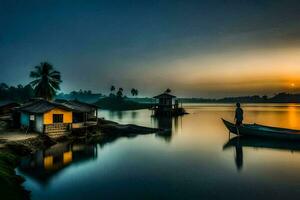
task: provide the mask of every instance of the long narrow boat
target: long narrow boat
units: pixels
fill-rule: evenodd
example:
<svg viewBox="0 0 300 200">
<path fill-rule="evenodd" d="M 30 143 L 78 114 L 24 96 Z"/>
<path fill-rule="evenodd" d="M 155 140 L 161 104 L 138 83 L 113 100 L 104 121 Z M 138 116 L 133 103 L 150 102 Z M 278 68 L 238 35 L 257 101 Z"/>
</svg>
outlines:
<svg viewBox="0 0 300 200">
<path fill-rule="evenodd" d="M 255 136 L 262 137 L 279 139 L 300 140 L 300 130 L 296 130 L 290 129 L 267 126 L 256 124 L 243 124 L 243 125 L 238 127 L 238 128 L 232 123 L 223 119 L 222 120 L 224 124 L 230 132 L 235 134 L 238 135 Z"/>
</svg>

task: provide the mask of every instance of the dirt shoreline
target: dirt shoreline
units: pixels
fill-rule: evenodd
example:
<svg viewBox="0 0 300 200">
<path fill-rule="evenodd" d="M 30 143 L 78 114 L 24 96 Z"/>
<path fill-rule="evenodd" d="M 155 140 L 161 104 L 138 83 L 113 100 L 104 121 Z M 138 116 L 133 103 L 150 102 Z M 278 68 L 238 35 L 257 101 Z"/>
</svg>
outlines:
<svg viewBox="0 0 300 200">
<path fill-rule="evenodd" d="M 165 131 L 162 129 L 145 127 L 132 124 L 127 124 L 123 125 L 109 120 L 99 119 L 98 127 L 94 127 L 87 132 L 83 131 L 82 132 L 78 131 L 73 133 L 69 135 L 63 135 L 54 137 L 50 137 L 46 135 L 36 134 L 27 134 L 20 132 L 17 135 L 17 132 L 10 132 L 6 133 L 7 137 L 0 137 L 0 151 L 2 150 L 8 151 L 18 156 L 22 156 L 35 153 L 36 151 L 41 150 L 48 148 L 53 145 L 60 142 L 71 142 L 81 140 L 91 143 L 92 142 L 96 143 L 101 141 L 103 139 L 118 137 L 123 136 L 129 136 L 162 132 Z"/>
<path fill-rule="evenodd" d="M 30 191 L 25 190 L 22 184 L 25 180 L 20 176 L 16 174 L 15 168 L 17 167 L 21 157 L 24 156 L 36 153 L 37 151 L 46 149 L 60 142 L 71 142 L 82 141 L 88 143 L 104 143 L 108 141 L 112 141 L 123 136 L 134 136 L 142 134 L 148 134 L 162 132 L 165 130 L 154 128 L 144 127 L 131 124 L 122 125 L 115 122 L 102 119 L 99 119 L 99 122 L 96 128 L 87 133 L 76 133 L 68 135 L 63 135 L 58 137 L 52 138 L 46 135 L 34 134 L 24 135 L 25 133 L 18 131 L 6 131 L 2 129 L 0 135 L 1 136 L 0 143 L 0 188 L 1 196 L 7 199 L 18 199 L 26 200 L 30 199 Z M 4 134 L 3 132 L 8 132 Z"/>
</svg>

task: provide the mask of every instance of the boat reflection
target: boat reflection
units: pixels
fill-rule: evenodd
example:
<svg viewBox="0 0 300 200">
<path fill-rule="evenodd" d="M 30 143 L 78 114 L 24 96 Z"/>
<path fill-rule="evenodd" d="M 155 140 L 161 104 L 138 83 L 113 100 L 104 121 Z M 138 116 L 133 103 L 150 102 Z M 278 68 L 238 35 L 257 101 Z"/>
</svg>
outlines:
<svg viewBox="0 0 300 200">
<path fill-rule="evenodd" d="M 299 141 L 282 140 L 274 139 L 269 139 L 253 137 L 244 136 L 240 136 L 240 137 L 236 136 L 236 137 L 229 139 L 229 141 L 223 145 L 223 150 L 229 149 L 227 148 L 234 147 L 235 149 L 235 162 L 238 170 L 241 170 L 243 166 L 243 147 L 250 147 L 258 149 L 270 149 L 286 151 L 295 152 L 300 152 L 300 145 Z"/>
<path fill-rule="evenodd" d="M 59 143 L 43 151 L 40 151 L 35 154 L 34 155 L 22 158 L 18 169 L 20 173 L 22 173 L 32 178 L 41 184 L 46 185 L 51 179 L 56 174 L 72 164 L 77 164 L 93 159 L 97 158 L 97 150 L 96 145 L 88 144 L 84 144 L 76 143 L 78 144 L 63 143 Z"/>
</svg>

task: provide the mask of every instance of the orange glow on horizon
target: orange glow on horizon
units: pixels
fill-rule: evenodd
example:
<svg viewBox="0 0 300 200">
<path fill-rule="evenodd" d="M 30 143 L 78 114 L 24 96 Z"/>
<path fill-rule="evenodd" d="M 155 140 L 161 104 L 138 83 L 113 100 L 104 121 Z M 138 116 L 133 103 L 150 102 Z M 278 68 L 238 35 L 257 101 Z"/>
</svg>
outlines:
<svg viewBox="0 0 300 200">
<path fill-rule="evenodd" d="M 234 93 L 253 94 L 272 94 L 280 92 L 289 92 L 291 87 L 297 89 L 296 85 L 300 84 L 300 48 L 291 48 L 269 49 L 258 49 L 239 51 L 205 54 L 206 55 L 198 54 L 185 58 L 176 59 L 171 62 L 162 63 L 158 64 L 159 70 L 149 69 L 146 74 L 153 74 L 158 79 L 163 78 L 163 82 L 159 81 L 161 86 L 165 81 L 168 85 L 172 84 L 178 90 L 196 92 L 199 94 L 209 93 L 216 94 L 226 91 Z M 151 84 L 156 81 L 150 79 L 146 79 Z M 140 77 L 145 80 L 144 74 Z M 162 75 L 167 73 L 167 77 Z"/>
</svg>

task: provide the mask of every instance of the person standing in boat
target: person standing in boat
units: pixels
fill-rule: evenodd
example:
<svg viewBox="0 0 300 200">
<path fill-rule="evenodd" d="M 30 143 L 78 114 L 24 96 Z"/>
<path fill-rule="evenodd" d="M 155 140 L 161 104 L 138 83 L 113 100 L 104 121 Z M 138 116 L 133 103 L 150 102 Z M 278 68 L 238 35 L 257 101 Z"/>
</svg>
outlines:
<svg viewBox="0 0 300 200">
<path fill-rule="evenodd" d="M 243 109 L 241 107 L 240 103 L 236 103 L 236 107 L 237 107 L 235 111 L 235 122 L 237 127 L 242 125 L 243 119 Z"/>
</svg>

